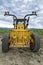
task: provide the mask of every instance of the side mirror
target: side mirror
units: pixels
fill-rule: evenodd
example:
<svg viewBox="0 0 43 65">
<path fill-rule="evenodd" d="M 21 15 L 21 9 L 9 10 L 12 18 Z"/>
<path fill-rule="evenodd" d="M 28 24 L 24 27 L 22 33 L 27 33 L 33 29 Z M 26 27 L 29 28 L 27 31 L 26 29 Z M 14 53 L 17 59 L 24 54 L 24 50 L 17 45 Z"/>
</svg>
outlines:
<svg viewBox="0 0 43 65">
<path fill-rule="evenodd" d="M 32 14 L 37 16 L 36 11 L 32 11 Z"/>
<path fill-rule="evenodd" d="M 9 15 L 9 12 L 5 12 L 4 16 Z"/>
</svg>

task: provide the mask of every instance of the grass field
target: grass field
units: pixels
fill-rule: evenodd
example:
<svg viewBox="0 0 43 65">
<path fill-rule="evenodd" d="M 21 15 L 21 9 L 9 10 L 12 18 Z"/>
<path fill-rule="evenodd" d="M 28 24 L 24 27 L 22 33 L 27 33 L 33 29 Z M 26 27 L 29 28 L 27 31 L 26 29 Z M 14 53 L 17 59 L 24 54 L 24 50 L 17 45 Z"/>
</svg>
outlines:
<svg viewBox="0 0 43 65">
<path fill-rule="evenodd" d="M 30 31 L 33 33 L 35 33 L 39 35 L 42 40 L 43 38 L 43 29 L 35 29 Z"/>
<path fill-rule="evenodd" d="M 41 40 L 41 46 L 43 46 L 43 29 L 34 29 L 29 31 L 31 31 L 31 33 L 35 33 L 38 34 Z M 0 35 L 2 35 L 8 32 L 9 32 L 8 28 L 7 30 L 5 29 L 1 30 L 0 28 Z"/>
<path fill-rule="evenodd" d="M 0 30 L 0 35 L 4 35 L 2 34 L 6 33 L 10 31 L 8 30 L 2 29 L 4 30 Z"/>
</svg>

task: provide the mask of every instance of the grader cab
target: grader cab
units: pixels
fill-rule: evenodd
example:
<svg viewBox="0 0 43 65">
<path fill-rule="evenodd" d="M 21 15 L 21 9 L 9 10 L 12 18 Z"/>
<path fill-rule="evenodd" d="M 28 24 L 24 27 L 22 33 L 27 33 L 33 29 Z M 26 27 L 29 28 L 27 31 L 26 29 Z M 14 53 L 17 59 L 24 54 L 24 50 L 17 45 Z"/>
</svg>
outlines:
<svg viewBox="0 0 43 65">
<path fill-rule="evenodd" d="M 11 47 L 22 47 L 20 48 L 24 47 L 23 48 L 27 47 L 30 48 L 31 51 L 35 51 L 34 52 L 39 50 L 40 46 L 40 40 L 39 36 L 35 35 L 37 34 L 30 33 L 30 30 L 27 29 L 27 27 L 29 24 L 29 20 L 30 16 L 35 15 L 37 16 L 36 12 L 32 12 L 32 14 L 28 14 L 24 16 L 26 17 L 22 18 L 18 18 L 14 15 L 10 14 L 9 12 L 5 12 L 4 16 L 13 16 L 13 21 L 14 29 L 10 30 L 9 34 L 5 34 L 2 39 L 2 51 L 4 52 L 8 52 L 10 46 Z M 28 18 L 27 19 L 27 17 L 28 17 Z"/>
</svg>

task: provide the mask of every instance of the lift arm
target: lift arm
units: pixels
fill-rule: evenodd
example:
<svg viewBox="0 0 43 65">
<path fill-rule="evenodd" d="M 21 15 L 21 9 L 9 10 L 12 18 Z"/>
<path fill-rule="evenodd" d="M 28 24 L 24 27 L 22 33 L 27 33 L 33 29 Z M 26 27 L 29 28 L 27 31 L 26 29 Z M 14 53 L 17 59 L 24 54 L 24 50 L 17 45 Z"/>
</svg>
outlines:
<svg viewBox="0 0 43 65">
<path fill-rule="evenodd" d="M 13 25 L 17 25 L 15 23 L 14 24 L 15 18 L 17 22 L 17 17 L 15 15 L 11 14 L 8 13 L 10 12 L 6 12 L 5 11 L 4 16 L 12 16 L 13 17 Z"/>
<path fill-rule="evenodd" d="M 30 16 L 34 16 L 33 15 L 37 16 L 36 12 L 33 11 L 32 14 L 29 14 L 25 15 L 24 19 L 26 19 L 26 17 L 28 17 L 26 26 L 24 27 L 27 28 L 29 21 Z"/>
<path fill-rule="evenodd" d="M 8 13 L 10 12 L 5 12 L 4 16 L 12 16 L 16 18 L 16 19 L 18 18 L 14 15 Z"/>
</svg>

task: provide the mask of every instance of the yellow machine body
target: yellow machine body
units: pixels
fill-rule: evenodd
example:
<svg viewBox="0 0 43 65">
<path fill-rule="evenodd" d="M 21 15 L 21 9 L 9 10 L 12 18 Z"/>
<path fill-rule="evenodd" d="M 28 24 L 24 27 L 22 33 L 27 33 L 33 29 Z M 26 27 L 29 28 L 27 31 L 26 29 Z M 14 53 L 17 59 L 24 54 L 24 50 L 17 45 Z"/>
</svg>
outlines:
<svg viewBox="0 0 43 65">
<path fill-rule="evenodd" d="M 25 30 L 24 27 L 24 25 L 23 24 L 19 24 L 15 27 L 17 27 L 17 29 L 14 29 L 10 31 L 10 39 L 9 40 L 10 46 L 17 47 L 29 47 L 30 45 L 30 31 L 29 30 Z"/>
<path fill-rule="evenodd" d="M 27 15 L 26 14 L 24 18 L 18 18 L 15 15 L 9 14 L 9 12 L 5 12 L 4 16 L 13 16 L 13 25 L 14 25 L 14 29 L 13 29 L 9 31 L 9 34 L 7 34 L 3 36 L 3 39 L 2 39 L 2 50 L 3 52 L 8 52 L 9 49 L 9 45 L 10 47 L 19 47 L 20 48 L 22 47 L 24 48 L 24 47 L 27 47 L 30 48 L 31 50 L 35 52 L 38 51 L 40 47 L 40 38 L 38 36 L 32 33 L 30 33 L 30 30 L 27 29 L 29 24 L 29 18 L 30 18 L 29 16 L 36 15 L 37 16 L 36 12 L 32 12 L 32 14 L 27 14 Z M 27 17 L 28 16 L 28 17 Z"/>
</svg>

